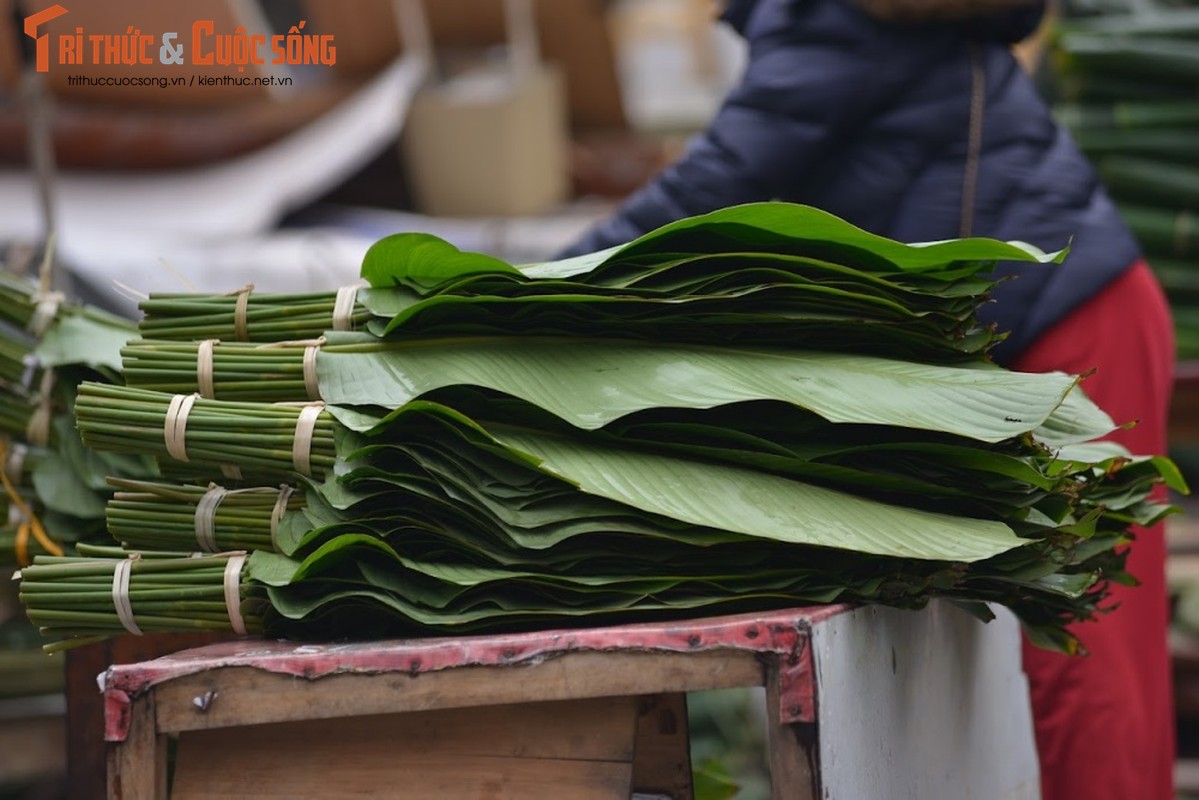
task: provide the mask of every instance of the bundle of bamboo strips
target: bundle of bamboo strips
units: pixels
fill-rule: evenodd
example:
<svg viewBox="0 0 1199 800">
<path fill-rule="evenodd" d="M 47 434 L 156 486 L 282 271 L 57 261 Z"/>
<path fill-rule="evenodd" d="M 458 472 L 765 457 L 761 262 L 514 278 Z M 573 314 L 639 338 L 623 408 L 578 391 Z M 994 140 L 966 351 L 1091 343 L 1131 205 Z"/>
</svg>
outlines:
<svg viewBox="0 0 1199 800">
<path fill-rule="evenodd" d="M 191 558 L 157 557 L 151 553 L 134 553 L 136 557 L 106 558 L 39 557 L 37 564 L 20 570 L 20 596 L 30 620 L 49 638 L 91 639 L 128 632 L 187 631 L 231 631 L 255 633 L 261 630 L 261 618 L 255 603 L 243 599 L 241 571 L 245 555 L 234 553 Z"/>
</svg>

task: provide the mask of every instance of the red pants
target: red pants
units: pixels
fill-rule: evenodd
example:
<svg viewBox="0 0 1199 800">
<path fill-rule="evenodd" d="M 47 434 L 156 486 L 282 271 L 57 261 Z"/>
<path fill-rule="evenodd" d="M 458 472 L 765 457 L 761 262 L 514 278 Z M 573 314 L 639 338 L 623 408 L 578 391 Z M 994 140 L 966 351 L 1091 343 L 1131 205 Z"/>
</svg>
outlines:
<svg viewBox="0 0 1199 800">
<path fill-rule="evenodd" d="M 1024 662 L 1030 685 L 1044 800 L 1173 800 L 1172 770 L 1175 750 L 1170 667 L 1167 648 L 1167 600 L 1164 571 L 1165 547 L 1161 525 L 1137 530 L 1128 561 L 1129 571 L 1140 580 L 1140 587 L 1114 587 L 1113 598 L 1120 608 L 1074 629 L 1091 655 L 1070 658 L 1024 645 Z M 1138 419 L 1136 427 L 1116 432 L 1110 436 L 1137 454 L 1164 454 L 1166 446 L 1166 422 L 1173 375 L 1174 349 L 1172 326 L 1163 293 L 1143 261 L 1049 331 L 1012 366 L 1020 371 L 1063 371 L 1077 375 L 1097 369 L 1082 385 L 1087 394 L 1119 424 Z"/>
</svg>

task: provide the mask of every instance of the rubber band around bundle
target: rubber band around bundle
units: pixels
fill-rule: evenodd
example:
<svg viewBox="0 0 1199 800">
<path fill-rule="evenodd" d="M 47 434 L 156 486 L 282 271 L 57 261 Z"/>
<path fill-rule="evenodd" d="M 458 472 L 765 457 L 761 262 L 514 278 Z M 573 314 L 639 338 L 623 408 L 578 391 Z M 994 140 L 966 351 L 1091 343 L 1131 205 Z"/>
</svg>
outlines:
<svg viewBox="0 0 1199 800">
<path fill-rule="evenodd" d="M 29 453 L 29 447 L 22 443 L 9 444 L 2 466 L 5 477 L 15 483 L 19 483 L 24 473 L 25 462 Z"/>
<path fill-rule="evenodd" d="M 186 427 L 188 416 L 195 402 L 199 398 L 197 394 L 185 395 L 180 394 L 172 396 L 164 423 L 164 440 L 168 454 L 179 461 L 188 462 L 189 460 L 186 450 Z"/>
<path fill-rule="evenodd" d="M 310 345 L 305 348 L 303 358 L 303 371 L 306 394 L 309 400 L 321 400 L 319 389 L 318 378 L 316 367 L 316 357 L 319 350 L 319 345 Z"/>
<path fill-rule="evenodd" d="M 118 617 L 125 630 L 134 635 L 140 636 L 144 635 L 137 623 L 134 616 L 129 595 L 131 572 L 133 564 L 133 559 L 127 558 L 118 561 L 114 567 L 112 587 L 112 597 Z"/>
<path fill-rule="evenodd" d="M 282 552 L 278 542 L 278 529 L 282 519 L 287 510 L 287 506 L 294 489 L 292 486 L 284 484 L 280 486 L 278 496 L 274 507 L 272 511 L 270 523 L 271 540 L 274 551 L 278 553 Z"/>
<path fill-rule="evenodd" d="M 355 305 L 358 286 L 348 286 L 339 288 L 336 295 L 332 319 L 332 329 L 336 331 L 349 331 L 352 327 L 352 317 Z"/>
<path fill-rule="evenodd" d="M 205 339 L 199 343 L 197 351 L 197 362 L 196 369 L 198 390 L 201 397 L 215 400 L 214 373 L 214 345 L 219 343 L 220 339 Z"/>
<path fill-rule="evenodd" d="M 236 338 L 240 341 L 249 341 L 249 336 L 247 324 L 247 319 L 249 296 L 253 292 L 254 288 L 253 284 L 249 284 L 236 292 L 237 297 L 234 312 L 234 325 Z"/>
<path fill-rule="evenodd" d="M 241 596 L 240 591 L 240 580 L 241 572 L 246 560 L 246 556 L 241 554 L 230 557 L 226 564 L 224 575 L 224 592 L 226 608 L 233 631 L 240 636 L 246 635 L 247 631 L 240 609 Z"/>
<path fill-rule="evenodd" d="M 309 401 L 320 401 L 319 381 L 316 362 L 317 354 L 322 346 L 327 343 L 326 337 L 321 336 L 315 339 L 297 340 L 275 342 L 259 345 L 260 349 L 274 349 L 303 347 L 303 374 L 306 394 Z"/>
<path fill-rule="evenodd" d="M 56 317 L 65 297 L 63 293 L 55 291 L 39 292 L 36 296 L 36 304 L 35 309 L 25 329 L 36 338 L 40 339 L 45 333 Z"/>
<path fill-rule="evenodd" d="M 20 384 L 21 388 L 26 392 L 30 391 L 33 387 L 33 383 L 41 366 L 41 362 L 38 356 L 33 353 L 29 353 L 22 357 L 22 363 L 23 369 Z"/>
<path fill-rule="evenodd" d="M 311 446 L 317 420 L 324 409 L 324 403 L 319 403 L 308 404 L 302 408 L 297 419 L 293 441 L 292 459 L 294 470 L 304 477 L 311 477 Z"/>
<path fill-rule="evenodd" d="M 209 488 L 197 504 L 194 513 L 194 531 L 197 544 L 201 550 L 210 553 L 220 552 L 216 541 L 215 528 L 215 515 L 220 504 L 228 493 L 227 489 L 211 483 Z"/>
</svg>

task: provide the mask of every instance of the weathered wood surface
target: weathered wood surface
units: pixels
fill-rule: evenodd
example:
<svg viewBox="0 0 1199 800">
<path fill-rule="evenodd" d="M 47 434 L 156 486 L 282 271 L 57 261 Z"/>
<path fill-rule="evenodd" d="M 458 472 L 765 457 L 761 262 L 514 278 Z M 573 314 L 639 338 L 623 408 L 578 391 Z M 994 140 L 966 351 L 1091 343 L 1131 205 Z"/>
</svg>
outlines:
<svg viewBox="0 0 1199 800">
<path fill-rule="evenodd" d="M 105 737 L 112 743 L 110 798 L 161 798 L 162 734 L 181 734 L 179 797 L 340 797 L 327 791 L 305 795 L 320 765 L 336 761 L 340 783 L 398 780 L 387 761 L 422 774 L 406 797 L 469 796 L 467 785 L 499 797 L 541 796 L 541 778 L 556 786 L 554 797 L 627 798 L 631 789 L 658 791 L 686 800 L 690 792 L 682 692 L 742 686 L 765 686 L 774 800 L 866 800 L 870 798 L 937 800 L 1014 800 L 1037 797 L 1037 771 L 1026 685 L 1021 669 L 1018 626 L 1006 612 L 986 626 L 947 603 L 934 603 L 922 612 L 843 606 L 652 625 L 504 636 L 319 646 L 250 641 L 215 645 L 107 672 Z M 555 721 L 553 748 L 522 744 L 520 754 L 504 743 L 522 740 L 495 727 L 520 714 Z M 435 742 L 476 743 L 464 720 L 487 718 L 471 764 L 456 771 L 439 767 L 461 759 L 461 750 L 432 748 Z M 620 758 L 583 756 L 601 717 L 621 730 L 599 738 L 622 749 Z M 340 730 L 353 744 L 342 757 L 316 757 L 304 748 Z M 265 766 L 294 765 L 279 794 L 268 794 Z M 368 725 L 400 726 L 406 733 L 382 736 Z M 584 711 L 553 714 L 552 707 L 562 703 Z M 245 766 L 225 770 L 238 757 Z"/>
</svg>

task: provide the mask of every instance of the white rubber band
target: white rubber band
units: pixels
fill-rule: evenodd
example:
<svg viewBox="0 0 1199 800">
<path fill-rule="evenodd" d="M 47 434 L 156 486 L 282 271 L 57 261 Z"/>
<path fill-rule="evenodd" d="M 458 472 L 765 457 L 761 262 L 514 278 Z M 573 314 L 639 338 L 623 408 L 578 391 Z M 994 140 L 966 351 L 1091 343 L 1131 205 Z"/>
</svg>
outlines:
<svg viewBox="0 0 1199 800">
<path fill-rule="evenodd" d="M 196 369 L 198 390 L 201 397 L 215 400 L 214 375 L 214 345 L 219 343 L 220 339 L 205 339 L 198 344 Z"/>
<path fill-rule="evenodd" d="M 173 396 L 169 406 L 164 424 L 164 439 L 168 454 L 179 461 L 188 462 L 189 460 L 186 450 L 186 427 L 188 416 L 198 396 L 194 394 Z"/>
<path fill-rule="evenodd" d="M 54 320 L 65 297 L 61 292 L 48 292 L 37 295 L 37 304 L 26 329 L 36 338 L 41 338 Z"/>
<path fill-rule="evenodd" d="M 356 285 L 338 288 L 332 318 L 332 329 L 336 331 L 347 331 L 352 329 L 352 317 L 354 310 L 358 288 Z"/>
<path fill-rule="evenodd" d="M 303 367 L 304 380 L 307 397 L 311 400 L 321 400 L 319 389 L 318 378 L 316 367 L 316 359 L 319 349 L 319 345 L 311 345 L 304 348 Z"/>
<path fill-rule="evenodd" d="M 118 617 L 123 627 L 131 634 L 141 636 L 143 632 L 136 623 L 131 605 L 129 594 L 131 571 L 133 563 L 132 559 L 126 558 L 117 562 L 114 568 L 112 588 L 112 597 Z"/>
<path fill-rule="evenodd" d="M 249 341 L 249 337 L 247 323 L 247 318 L 249 297 L 254 288 L 252 284 L 250 284 L 236 292 L 237 298 L 234 313 L 234 325 L 236 338 L 240 341 Z"/>
<path fill-rule="evenodd" d="M 212 484 L 196 505 L 194 516 L 194 531 L 197 544 L 202 551 L 213 553 L 220 552 L 216 541 L 215 528 L 215 514 L 221 502 L 228 493 L 225 488 Z"/>
<path fill-rule="evenodd" d="M 271 540 L 273 549 L 277 554 L 282 552 L 278 543 L 278 529 L 282 519 L 287 510 L 289 500 L 294 491 L 293 487 L 285 484 L 280 486 L 276 503 L 272 511 L 270 524 Z"/>
<path fill-rule="evenodd" d="M 246 635 L 247 631 L 240 609 L 241 596 L 240 589 L 240 575 L 246 559 L 246 555 L 235 555 L 228 559 L 224 574 L 224 591 L 226 607 L 232 629 L 237 635 L 242 636 Z"/>
<path fill-rule="evenodd" d="M 169 455 L 178 458 L 175 454 L 174 436 L 179 410 L 186 395 L 175 394 L 170 400 L 164 421 L 164 442 Z"/>
<path fill-rule="evenodd" d="M 20 483 L 24 472 L 25 462 L 29 452 L 28 446 L 23 443 L 11 443 L 8 448 L 6 460 L 3 466 L 4 474 L 14 483 Z"/>
<path fill-rule="evenodd" d="M 318 351 L 327 341 L 324 335 L 314 339 L 282 341 L 262 344 L 257 347 L 261 349 L 304 348 L 303 357 L 303 372 L 306 394 L 309 400 L 320 401 L 319 385 L 316 361 Z"/>
<path fill-rule="evenodd" d="M 313 436 L 317 420 L 324 409 L 324 403 L 313 403 L 302 408 L 297 419 L 293 442 L 292 460 L 295 471 L 305 477 L 311 477 L 311 448 Z"/>
<path fill-rule="evenodd" d="M 26 439 L 29 443 L 39 447 L 44 447 L 48 444 L 51 415 L 48 401 L 42 400 L 35 409 L 28 422 L 25 433 Z"/>
<path fill-rule="evenodd" d="M 32 388 L 34 380 L 41 365 L 40 360 L 36 354 L 32 353 L 27 353 L 22 359 L 23 370 L 20 384 L 22 389 L 27 392 Z"/>
</svg>

